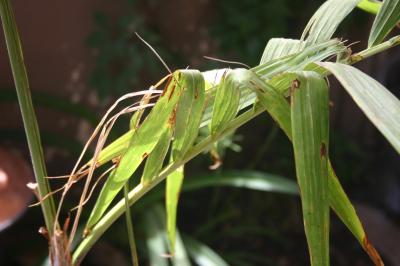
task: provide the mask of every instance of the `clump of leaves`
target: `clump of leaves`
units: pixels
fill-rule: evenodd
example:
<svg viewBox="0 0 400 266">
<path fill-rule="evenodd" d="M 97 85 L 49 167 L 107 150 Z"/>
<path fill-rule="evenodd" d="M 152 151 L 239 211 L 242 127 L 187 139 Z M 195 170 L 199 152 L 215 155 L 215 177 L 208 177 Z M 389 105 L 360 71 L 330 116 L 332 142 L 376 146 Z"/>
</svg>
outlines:
<svg viewBox="0 0 400 266">
<path fill-rule="evenodd" d="M 378 13 L 371 31 L 369 47 L 353 55 L 342 41 L 332 37 L 340 23 L 359 4 L 360 0 L 327 0 L 317 11 L 311 19 L 299 40 L 272 39 L 268 42 L 259 64 L 251 69 L 218 69 L 204 72 L 188 69 L 174 71 L 148 90 L 125 95 L 111 107 L 96 129 L 83 152 L 98 136 L 92 160 L 81 165 L 79 159 L 63 189 L 62 202 L 73 184 L 80 180 L 85 180 L 84 188 L 70 234 L 55 223 L 51 243 L 56 246 L 62 238 L 62 244 L 51 249 L 67 255 L 79 224 L 85 225 L 85 232 L 73 254 L 72 262 L 78 265 L 93 245 L 114 221 L 143 196 L 163 180 L 167 180 L 165 195 L 166 201 L 166 223 L 170 256 L 179 256 L 175 249 L 183 243 L 176 229 L 176 218 L 180 191 L 184 182 L 184 170 L 186 163 L 196 156 L 213 148 L 216 143 L 253 118 L 267 112 L 292 142 L 295 156 L 296 172 L 302 204 L 305 231 L 312 265 L 329 265 L 329 213 L 331 208 L 349 229 L 376 265 L 383 265 L 382 260 L 365 233 L 360 220 L 338 179 L 329 158 L 329 103 L 327 76 L 334 75 L 355 102 L 393 147 L 400 154 L 400 101 L 378 82 L 351 65 L 370 56 L 400 44 L 400 35 L 385 42 L 381 42 L 400 19 L 400 2 L 395 0 L 385 0 L 382 6 L 374 10 Z M 116 120 L 123 114 L 133 113 L 130 130 L 105 147 L 105 141 Z M 109 174 L 103 186 L 88 220 L 81 223 L 79 218 L 94 187 L 105 174 Z M 132 177 L 140 182 L 118 202 L 114 203 L 118 194 Z M 113 110 L 121 102 L 138 96 L 142 97 L 113 114 Z M 208 136 L 197 142 L 198 131 L 203 127 L 210 127 Z M 108 165 L 109 169 L 94 181 L 101 165 Z M 69 236 L 60 238 L 60 231 Z M 370 1 L 364 0 L 361 4 L 368 5 Z M 158 212 L 150 217 L 161 217 Z M 142 111 L 152 106 L 149 112 Z M 60 203 L 57 215 L 61 212 Z M 386 14 L 392 14 L 388 20 Z"/>
</svg>

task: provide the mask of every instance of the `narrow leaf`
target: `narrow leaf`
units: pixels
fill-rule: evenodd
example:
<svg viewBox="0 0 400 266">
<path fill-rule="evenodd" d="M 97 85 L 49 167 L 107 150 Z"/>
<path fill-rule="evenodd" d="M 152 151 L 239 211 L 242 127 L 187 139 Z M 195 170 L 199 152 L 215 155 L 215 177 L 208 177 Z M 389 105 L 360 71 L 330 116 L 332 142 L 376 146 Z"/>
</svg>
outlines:
<svg viewBox="0 0 400 266">
<path fill-rule="evenodd" d="M 294 81 L 291 99 L 292 105 L 291 111 L 292 119 L 292 133 L 297 177 L 300 188 L 300 192 L 303 212 L 304 224 L 311 260 L 311 265 L 329 265 L 329 212 L 328 189 L 328 166 L 327 162 L 329 139 L 328 140 L 329 128 L 328 95 L 328 89 L 325 80 L 314 72 L 304 72 Z"/>
<path fill-rule="evenodd" d="M 327 41 L 332 37 L 335 32 L 337 28 L 344 19 L 357 5 L 360 0 L 328 0 L 319 8 L 310 20 L 307 25 L 302 35 L 302 40 L 306 40 L 307 45 L 312 44 L 319 43 Z"/>
<path fill-rule="evenodd" d="M 399 154 L 400 152 L 400 101 L 390 92 L 378 82 L 359 70 L 351 66 L 338 63 L 327 63 L 319 63 L 319 65 L 330 71 L 339 81 L 360 108 L 371 121 L 392 145 Z"/>
<path fill-rule="evenodd" d="M 354 235 L 375 263 L 377 265 L 384 265 L 375 262 L 380 261 L 379 253 L 378 254 L 366 236 L 365 232 L 353 206 L 344 191 L 332 168 L 331 164 L 329 162 L 329 172 L 328 170 L 329 178 L 329 204 L 339 217 Z M 289 104 L 277 98 L 283 95 L 271 93 L 269 94 L 271 98 L 266 101 L 260 98 L 260 104 L 263 104 L 274 120 L 276 120 L 278 124 L 287 126 L 281 127 L 290 140 L 292 140 L 292 134 L 290 118 L 286 114 L 291 111 Z M 273 101 L 274 97 L 276 97 L 276 101 L 280 101 L 283 105 L 270 111 L 269 101 Z M 276 88 L 260 83 L 256 85 L 259 90 L 267 91 Z M 281 121 L 282 119 L 286 119 L 286 121 Z"/>
<path fill-rule="evenodd" d="M 383 4 L 378 13 L 374 21 L 369 38 L 368 43 L 369 47 L 376 45 L 382 42 L 383 40 L 390 32 L 396 25 L 400 20 L 400 0 L 383 0 Z"/>
<path fill-rule="evenodd" d="M 162 167 L 169 148 L 172 137 L 173 130 L 171 126 L 167 126 L 167 127 L 161 135 L 157 144 L 153 150 L 148 157 L 146 161 L 141 180 L 141 182 L 144 186 L 148 184 L 157 176 L 160 171 Z"/>
<path fill-rule="evenodd" d="M 182 166 L 169 175 L 166 182 L 166 209 L 167 225 L 167 229 L 168 237 L 170 244 L 171 253 L 174 254 L 175 250 L 176 226 L 177 210 L 180 192 L 182 185 L 184 177 L 184 167 Z"/>
<path fill-rule="evenodd" d="M 179 83 L 181 75 L 185 75 L 185 71 L 176 71 L 169 82 L 163 94 L 159 99 L 153 109 L 133 135 L 128 148 L 123 155 L 113 175 L 108 178 L 102 189 L 87 223 L 87 228 L 90 229 L 101 217 L 117 194 L 121 189 L 125 183 L 136 170 L 141 163 L 153 150 L 159 141 L 160 137 L 163 133 L 168 125 L 171 116 L 182 91 L 183 87 Z"/>
<path fill-rule="evenodd" d="M 203 75 L 198 71 L 192 71 L 191 75 L 186 76 L 182 81 L 184 88 L 180 99 L 177 106 L 175 118 L 175 125 L 174 140 L 172 144 L 171 161 L 174 162 L 181 160 L 189 149 L 192 147 L 193 143 L 197 137 L 203 113 L 205 100 L 205 85 Z M 172 254 L 175 250 L 176 229 L 176 219 L 179 196 L 184 177 L 183 166 L 182 166 L 167 177 L 166 184 L 166 206 L 167 228 Z"/>
</svg>

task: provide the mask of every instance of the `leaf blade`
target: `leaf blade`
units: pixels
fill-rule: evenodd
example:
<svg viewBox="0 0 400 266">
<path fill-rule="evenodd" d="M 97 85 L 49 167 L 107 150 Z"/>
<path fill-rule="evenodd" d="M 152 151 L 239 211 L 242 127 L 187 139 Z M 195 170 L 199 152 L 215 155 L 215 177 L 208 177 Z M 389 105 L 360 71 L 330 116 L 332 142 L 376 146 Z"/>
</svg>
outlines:
<svg viewBox="0 0 400 266">
<path fill-rule="evenodd" d="M 308 244 L 311 261 L 311 265 L 329 265 L 329 212 L 328 189 L 328 167 L 327 163 L 329 136 L 328 88 L 326 83 L 323 78 L 313 72 L 303 72 L 294 83 L 291 98 L 292 134 L 297 176 L 300 189 L 305 230 Z"/>
<path fill-rule="evenodd" d="M 318 64 L 330 71 L 339 81 L 364 113 L 391 144 L 398 153 L 400 153 L 400 101 L 396 97 L 377 81 L 355 68 L 351 66 L 338 63 L 332 63 L 326 62 Z"/>
<path fill-rule="evenodd" d="M 390 32 L 396 25 L 400 19 L 400 0 L 384 0 L 381 8 L 380 8 L 372 26 L 368 42 L 368 48 L 378 44 L 382 42 L 383 40 Z"/>
</svg>

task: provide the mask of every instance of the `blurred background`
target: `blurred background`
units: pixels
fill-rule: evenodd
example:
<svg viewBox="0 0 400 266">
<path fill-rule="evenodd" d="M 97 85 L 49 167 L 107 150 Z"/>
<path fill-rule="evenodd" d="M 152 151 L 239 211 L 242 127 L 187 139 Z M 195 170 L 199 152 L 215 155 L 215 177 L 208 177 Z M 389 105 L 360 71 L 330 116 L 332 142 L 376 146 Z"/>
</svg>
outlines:
<svg viewBox="0 0 400 266">
<path fill-rule="evenodd" d="M 13 5 L 20 33 L 35 106 L 40 126 L 49 176 L 54 176 L 69 173 L 86 140 L 108 106 L 116 99 L 126 93 L 147 88 L 165 75 L 167 71 L 153 53 L 134 35 L 136 31 L 155 48 L 171 69 L 190 68 L 205 70 L 230 66 L 202 57 L 207 56 L 241 62 L 251 66 L 257 65 L 268 39 L 274 37 L 299 38 L 308 20 L 323 0 L 250 0 L 244 1 L 212 0 L 141 0 L 31 1 L 13 0 Z M 207 245 L 231 265 L 308 265 L 308 252 L 303 229 L 300 200 L 297 196 L 287 194 L 221 186 L 194 190 L 182 193 L 178 215 L 178 226 L 182 235 Z M 358 212 L 370 238 L 382 255 L 387 265 L 400 265 L 400 157 L 369 122 L 342 88 L 331 78 L 331 134 L 330 157 L 341 181 Z M 47 255 L 47 241 L 37 232 L 43 222 L 39 208 L 25 208 L 35 200 L 25 186 L 32 178 L 29 156 L 3 36 L 1 33 L 0 43 L 0 265 L 40 265 Z M 276 175 L 295 181 L 295 172 L 291 145 L 267 114 L 260 116 L 236 132 L 235 136 L 223 142 L 224 164 L 216 171 L 207 170 L 212 163 L 209 155 L 202 155 L 189 163 L 185 179 L 190 180 L 204 176 L 253 171 Z M 88 255 L 83 265 L 130 265 L 129 249 L 124 219 L 120 219 L 101 239 Z M 373 265 L 347 229 L 332 212 L 331 239 L 332 265 Z M 400 49 L 395 48 L 357 65 L 400 97 L 399 85 Z M 357 42 L 352 47 L 353 52 L 364 49 L 373 17 L 356 9 L 343 23 L 337 35 L 350 43 Z M 132 209 L 140 260 L 147 266 L 149 253 L 146 249 L 145 219 L 152 219 L 145 210 L 156 204 L 164 204 L 161 199 Z M 128 119 L 122 119 L 112 134 L 113 139 L 129 128 Z"/>
</svg>

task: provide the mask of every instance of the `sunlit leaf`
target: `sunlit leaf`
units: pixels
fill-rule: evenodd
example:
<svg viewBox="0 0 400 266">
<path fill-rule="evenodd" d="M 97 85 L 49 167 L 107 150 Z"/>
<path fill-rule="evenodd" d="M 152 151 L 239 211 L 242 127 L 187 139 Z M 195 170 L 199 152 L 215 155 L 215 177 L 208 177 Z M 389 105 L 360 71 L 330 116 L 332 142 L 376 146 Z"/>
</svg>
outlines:
<svg viewBox="0 0 400 266">
<path fill-rule="evenodd" d="M 291 98 L 292 135 L 297 177 L 300 189 L 305 230 L 311 259 L 311 265 L 329 265 L 329 212 L 328 189 L 328 163 L 329 131 L 328 88 L 324 78 L 313 72 L 302 72 L 293 83 Z"/>
<path fill-rule="evenodd" d="M 173 115 L 173 111 L 183 89 L 176 81 L 180 79 L 181 75 L 185 75 L 185 71 L 178 71 L 174 73 L 163 94 L 159 99 L 148 116 L 140 126 L 134 133 L 129 143 L 129 148 L 125 151 L 120 160 L 114 174 L 108 178 L 102 189 L 87 223 L 89 229 L 97 222 L 126 182 L 136 170 L 143 160 L 150 154 L 157 144 L 161 136 L 170 122 Z"/>
<path fill-rule="evenodd" d="M 367 252 L 374 262 L 380 261 L 379 255 L 367 238 L 363 228 L 353 206 L 344 191 L 332 168 L 331 164 L 329 162 L 328 168 L 329 180 L 328 178 L 329 186 L 329 204 L 339 217 L 346 225 Z M 264 105 L 271 116 L 281 127 L 290 140 L 292 140 L 291 119 L 287 114 L 290 113 L 290 107 L 289 103 L 279 100 L 278 97 L 282 97 L 284 99 L 282 95 L 273 93 L 269 93 L 270 90 L 274 90 L 274 87 L 266 85 L 262 85 L 262 83 L 258 83 L 257 86 L 258 90 L 261 90 L 270 98 L 266 100 L 262 97 L 259 98 L 260 104 Z M 281 102 L 281 106 L 272 108 L 269 104 L 270 101 L 274 101 L 275 98 Z M 377 265 L 382 265 L 378 263 Z"/>
<path fill-rule="evenodd" d="M 318 9 L 308 23 L 304 31 L 301 39 L 306 41 L 307 45 L 312 44 L 319 43 L 327 41 L 332 37 L 335 32 L 337 28 L 343 20 L 357 5 L 360 0 L 328 0 Z"/>
<path fill-rule="evenodd" d="M 377 81 L 372 78 L 361 71 L 351 66 L 338 63 L 330 63 L 320 63 L 321 66 L 329 70 L 339 81 L 348 92 L 359 107 L 377 128 L 394 147 L 399 154 L 400 152 L 400 101 L 389 91 Z"/>
<path fill-rule="evenodd" d="M 373 46 L 382 42 L 383 40 L 390 32 L 396 25 L 400 20 L 400 0 L 383 0 L 383 4 L 378 13 L 374 21 L 369 38 L 368 43 L 369 47 Z"/>
</svg>

